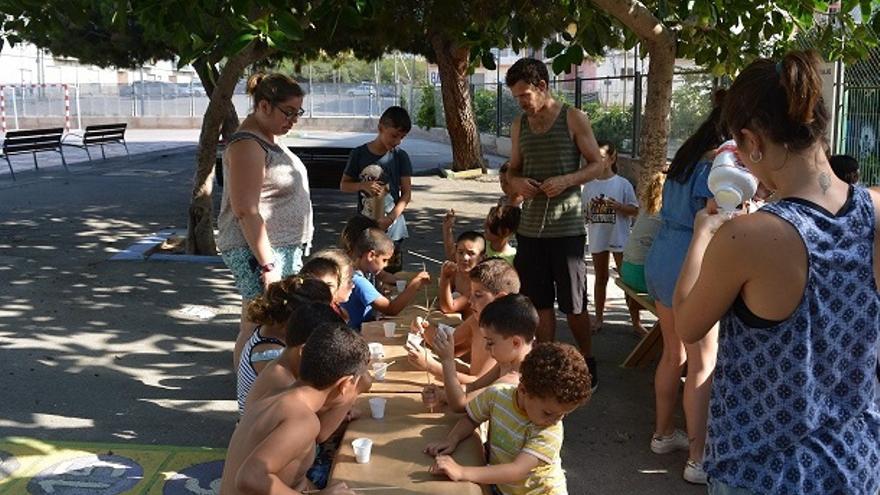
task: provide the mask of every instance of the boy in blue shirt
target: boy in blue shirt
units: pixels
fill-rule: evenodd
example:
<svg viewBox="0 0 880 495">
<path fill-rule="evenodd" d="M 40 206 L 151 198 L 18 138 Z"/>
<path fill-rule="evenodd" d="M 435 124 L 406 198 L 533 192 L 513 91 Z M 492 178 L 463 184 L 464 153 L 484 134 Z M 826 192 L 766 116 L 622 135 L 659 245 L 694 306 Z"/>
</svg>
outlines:
<svg viewBox="0 0 880 495">
<path fill-rule="evenodd" d="M 402 270 L 402 241 L 409 237 L 403 212 L 411 200 L 411 187 L 412 165 L 408 154 L 398 147 L 411 129 L 411 119 L 406 110 L 398 106 L 391 106 L 379 117 L 378 134 L 374 140 L 352 150 L 340 183 L 340 191 L 352 193 L 356 192 L 358 197 L 357 212 L 363 214 L 365 205 L 371 198 L 384 193 L 387 185 L 387 196 L 384 208 L 384 215 L 377 219 L 380 229 L 386 232 L 394 244 L 394 252 L 386 271 L 393 273 Z M 382 170 L 381 176 L 376 180 L 361 181 L 360 178 L 366 166 L 377 164 Z"/>
<path fill-rule="evenodd" d="M 390 300 L 382 295 L 367 278 L 366 274 L 376 275 L 386 267 L 394 249 L 394 244 L 391 240 L 382 230 L 375 228 L 369 228 L 364 231 L 354 244 L 354 252 L 355 270 L 353 278 L 354 287 L 348 301 L 341 305 L 349 314 L 349 326 L 359 331 L 364 321 L 371 321 L 375 319 L 375 314 L 374 310 L 386 315 L 393 316 L 399 314 L 418 294 L 419 289 L 426 283 L 430 282 L 430 275 L 426 272 L 419 273 L 410 281 L 404 291 L 395 298 Z"/>
</svg>

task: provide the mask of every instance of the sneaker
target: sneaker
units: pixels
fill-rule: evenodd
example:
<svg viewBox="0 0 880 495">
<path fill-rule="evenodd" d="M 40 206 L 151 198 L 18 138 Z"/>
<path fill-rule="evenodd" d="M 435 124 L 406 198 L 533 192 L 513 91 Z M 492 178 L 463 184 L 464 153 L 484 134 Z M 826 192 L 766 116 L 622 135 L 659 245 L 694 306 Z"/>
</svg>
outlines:
<svg viewBox="0 0 880 495">
<path fill-rule="evenodd" d="M 707 475 L 703 468 L 701 463 L 688 459 L 683 472 L 683 479 L 689 483 L 705 485 L 707 484 Z"/>
<path fill-rule="evenodd" d="M 594 357 L 586 358 L 586 363 L 591 376 L 591 394 L 593 394 L 597 391 L 599 380 L 597 370 L 597 365 Z"/>
<path fill-rule="evenodd" d="M 657 454 L 664 454 L 679 450 L 689 450 L 689 441 L 686 433 L 681 430 L 676 429 L 671 435 L 666 436 L 654 435 L 651 441 L 651 451 Z"/>
</svg>

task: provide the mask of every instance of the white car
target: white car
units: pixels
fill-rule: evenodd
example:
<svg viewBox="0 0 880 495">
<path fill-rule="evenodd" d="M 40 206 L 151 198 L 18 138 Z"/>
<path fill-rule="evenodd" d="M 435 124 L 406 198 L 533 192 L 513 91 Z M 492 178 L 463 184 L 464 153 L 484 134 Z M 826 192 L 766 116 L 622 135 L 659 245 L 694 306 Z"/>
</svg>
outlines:
<svg viewBox="0 0 880 495">
<path fill-rule="evenodd" d="M 362 83 L 357 86 L 348 89 L 345 93 L 349 96 L 366 96 L 364 95 L 372 96 L 376 94 L 375 88 L 372 84 L 366 83 Z"/>
</svg>

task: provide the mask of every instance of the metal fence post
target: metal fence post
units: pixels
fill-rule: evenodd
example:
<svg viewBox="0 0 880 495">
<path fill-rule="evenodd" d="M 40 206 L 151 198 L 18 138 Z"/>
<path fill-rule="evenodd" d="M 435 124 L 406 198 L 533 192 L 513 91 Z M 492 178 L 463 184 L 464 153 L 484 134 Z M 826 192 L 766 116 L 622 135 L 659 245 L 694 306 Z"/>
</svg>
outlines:
<svg viewBox="0 0 880 495">
<path fill-rule="evenodd" d="M 574 104 L 577 109 L 582 109 L 582 81 L 580 76 L 576 76 L 575 81 L 575 87 Z"/>
<path fill-rule="evenodd" d="M 638 157 L 640 153 L 640 144 L 639 140 L 640 136 L 641 122 L 642 82 L 642 75 L 640 71 L 634 71 L 634 85 L 633 98 L 634 98 L 632 107 L 633 115 L 632 142 L 632 157 Z"/>
<path fill-rule="evenodd" d="M 502 103 L 503 99 L 502 88 L 500 82 L 496 82 L 496 136 L 501 137 L 502 117 Z"/>
</svg>

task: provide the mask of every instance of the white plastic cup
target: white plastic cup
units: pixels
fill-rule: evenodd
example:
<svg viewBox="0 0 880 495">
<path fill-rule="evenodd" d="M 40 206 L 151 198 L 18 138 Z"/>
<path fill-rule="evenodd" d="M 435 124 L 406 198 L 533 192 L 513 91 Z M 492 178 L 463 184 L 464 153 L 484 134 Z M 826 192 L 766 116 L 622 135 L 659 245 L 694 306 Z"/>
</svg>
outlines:
<svg viewBox="0 0 880 495">
<path fill-rule="evenodd" d="M 406 288 L 408 284 L 409 283 L 405 280 L 396 280 L 396 286 L 398 293 L 402 293 Z"/>
<path fill-rule="evenodd" d="M 391 338 L 395 336 L 396 326 L 396 322 L 384 322 L 383 325 L 384 334 L 386 338 Z"/>
<path fill-rule="evenodd" d="M 352 446 L 354 451 L 356 462 L 360 464 L 364 464 L 369 463 L 371 452 L 373 441 L 367 438 L 358 438 L 352 441 Z"/>
<path fill-rule="evenodd" d="M 384 418 L 384 416 L 387 400 L 384 398 L 370 398 L 369 403 L 371 411 L 372 418 L 376 419 L 380 419 Z"/>
<path fill-rule="evenodd" d="M 388 365 L 384 363 L 376 362 L 372 364 L 373 376 L 375 380 L 380 382 L 384 381 Z"/>
<path fill-rule="evenodd" d="M 372 361 L 378 361 L 384 359 L 384 346 L 380 343 L 368 343 L 369 348 Z"/>
</svg>

